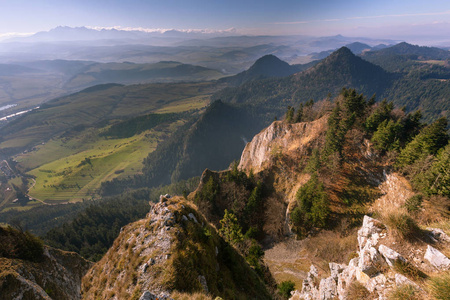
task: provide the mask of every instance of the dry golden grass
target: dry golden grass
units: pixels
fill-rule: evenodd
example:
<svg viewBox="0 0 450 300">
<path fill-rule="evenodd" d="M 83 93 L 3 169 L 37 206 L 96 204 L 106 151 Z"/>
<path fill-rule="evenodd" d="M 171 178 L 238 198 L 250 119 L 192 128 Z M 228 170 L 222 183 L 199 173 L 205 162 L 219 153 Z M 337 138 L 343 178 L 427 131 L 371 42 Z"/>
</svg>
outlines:
<svg viewBox="0 0 450 300">
<path fill-rule="evenodd" d="M 350 259 L 354 255 L 357 250 L 358 245 L 356 236 L 357 236 L 356 230 L 352 230 L 348 236 L 342 236 L 341 233 L 332 231 L 324 231 L 312 238 L 305 240 L 305 247 L 309 251 L 312 261 L 318 263 L 322 268 L 328 272 L 328 262 L 344 263 L 347 264 Z"/>
<path fill-rule="evenodd" d="M 369 299 L 370 293 L 362 284 L 357 281 L 353 281 L 349 286 L 347 292 L 347 299 L 350 300 L 354 300 Z"/>
<path fill-rule="evenodd" d="M 428 290 L 433 297 L 438 300 L 446 300 L 450 299 L 450 271 L 447 271 L 447 272 L 431 277 L 428 282 L 427 285 Z"/>
<path fill-rule="evenodd" d="M 390 300 L 422 300 L 424 296 L 420 294 L 418 289 L 414 286 L 405 284 L 398 287 L 397 287 L 390 292 L 388 298 Z"/>
<path fill-rule="evenodd" d="M 203 293 L 198 292 L 194 293 L 185 293 L 176 291 L 172 293 L 171 296 L 174 300 L 212 300 L 214 299 L 210 296 Z"/>
</svg>

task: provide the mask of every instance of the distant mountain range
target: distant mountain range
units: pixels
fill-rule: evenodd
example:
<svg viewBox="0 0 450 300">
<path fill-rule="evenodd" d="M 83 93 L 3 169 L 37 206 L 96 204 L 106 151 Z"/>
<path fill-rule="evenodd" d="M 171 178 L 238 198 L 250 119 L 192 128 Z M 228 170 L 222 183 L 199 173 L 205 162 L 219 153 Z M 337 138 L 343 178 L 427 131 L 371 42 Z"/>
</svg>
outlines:
<svg viewBox="0 0 450 300">
<path fill-rule="evenodd" d="M 297 105 L 310 99 L 318 101 L 324 99 L 327 95 L 336 96 L 342 87 L 354 88 L 367 95 L 376 94 L 380 99 L 385 97 L 393 101 L 399 106 L 405 106 L 409 111 L 419 109 L 423 111 L 427 120 L 435 119 L 440 114 L 448 112 L 450 103 L 449 98 L 450 93 L 448 81 L 450 77 L 450 70 L 448 63 L 449 52 L 438 48 L 422 47 L 402 43 L 392 47 L 364 52 L 359 58 L 349 49 L 344 47 L 334 52 L 319 63 L 303 72 L 283 78 L 268 78 L 260 80 L 247 81 L 238 87 L 229 87 L 215 94 L 214 99 L 220 99 L 226 102 L 252 104 L 269 107 L 282 113 L 287 105 Z M 285 63 L 277 63 L 280 68 L 286 67 Z M 242 73 L 241 77 L 243 77 L 248 73 Z"/>
<path fill-rule="evenodd" d="M 388 45 L 383 44 L 379 44 L 375 46 L 372 47 L 366 44 L 358 42 L 355 42 L 345 45 L 346 49 L 347 48 L 357 55 L 361 54 L 366 51 L 383 49 L 389 47 Z M 325 58 L 338 49 L 333 49 L 335 50 L 330 50 L 322 51 L 318 53 L 312 53 L 311 56 L 312 59 L 321 59 Z"/>
</svg>

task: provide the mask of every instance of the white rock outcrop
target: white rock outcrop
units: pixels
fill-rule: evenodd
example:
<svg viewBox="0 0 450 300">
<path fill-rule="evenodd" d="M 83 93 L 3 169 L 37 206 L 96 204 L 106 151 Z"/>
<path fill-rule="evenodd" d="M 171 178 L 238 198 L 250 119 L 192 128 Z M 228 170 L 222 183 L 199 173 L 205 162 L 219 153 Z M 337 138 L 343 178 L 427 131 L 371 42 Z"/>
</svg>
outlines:
<svg viewBox="0 0 450 300">
<path fill-rule="evenodd" d="M 331 276 L 319 280 L 319 276 L 316 268 L 312 266 L 305 279 L 301 291 L 293 291 L 291 300 L 303 299 L 320 300 L 337 298 L 341 300 L 347 299 L 348 288 L 353 282 L 358 281 L 370 292 L 378 294 L 378 299 L 382 300 L 387 298 L 390 291 L 397 286 L 406 285 L 411 285 L 420 290 L 419 286 L 411 280 L 400 274 L 392 272 L 387 272 L 383 273 L 387 267 L 393 268 L 396 261 L 408 262 L 400 253 L 399 253 L 383 244 L 382 243 L 386 237 L 386 227 L 379 221 L 368 216 L 364 216 L 363 224 L 358 233 L 358 257 L 351 259 L 348 266 L 334 263 L 329 264 Z M 431 264 L 442 269 L 450 267 L 450 260 L 444 255 L 433 247 L 429 246 L 425 258 L 429 260 Z"/>
<path fill-rule="evenodd" d="M 433 247 L 429 245 L 428 244 L 427 249 L 424 258 L 429 261 L 431 265 L 432 265 L 438 269 L 442 270 L 446 270 L 450 269 L 450 259 L 447 257 L 441 252 Z"/>
</svg>

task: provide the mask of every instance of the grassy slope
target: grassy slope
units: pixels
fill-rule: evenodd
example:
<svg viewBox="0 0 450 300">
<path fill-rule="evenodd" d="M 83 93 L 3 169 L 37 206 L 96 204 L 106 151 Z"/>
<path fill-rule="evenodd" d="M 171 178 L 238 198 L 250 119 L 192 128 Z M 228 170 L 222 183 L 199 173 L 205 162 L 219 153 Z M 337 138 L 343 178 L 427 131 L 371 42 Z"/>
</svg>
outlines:
<svg viewBox="0 0 450 300">
<path fill-rule="evenodd" d="M 130 138 L 116 139 L 108 139 L 96 136 L 97 129 L 89 129 L 65 143 L 62 139 L 54 140 L 39 148 L 35 153 L 22 155 L 17 158 L 21 166 L 32 169 L 28 173 L 36 177 L 36 185 L 29 191 L 31 196 L 49 203 L 55 202 L 78 201 L 93 196 L 103 180 L 110 180 L 114 178 L 131 176 L 141 171 L 143 159 L 156 148 L 157 143 L 166 136 L 171 134 L 177 128 L 185 122 L 180 120 L 167 125 L 163 125 Z M 86 158 L 90 159 L 91 163 L 82 163 Z"/>
</svg>

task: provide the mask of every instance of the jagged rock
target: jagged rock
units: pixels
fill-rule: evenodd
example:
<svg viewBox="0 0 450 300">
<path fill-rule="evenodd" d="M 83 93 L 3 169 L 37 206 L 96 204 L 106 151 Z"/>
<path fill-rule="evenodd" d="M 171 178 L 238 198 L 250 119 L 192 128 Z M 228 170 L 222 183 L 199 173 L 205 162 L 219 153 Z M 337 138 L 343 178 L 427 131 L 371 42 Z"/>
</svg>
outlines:
<svg viewBox="0 0 450 300">
<path fill-rule="evenodd" d="M 365 247 L 360 251 L 359 266 L 360 270 L 368 276 L 370 277 L 379 272 L 378 267 L 380 264 L 380 255 L 378 251 L 373 247 Z"/>
<path fill-rule="evenodd" d="M 203 275 L 199 275 L 198 278 L 199 281 L 202 286 L 205 293 L 209 293 L 209 291 L 206 279 Z"/>
<path fill-rule="evenodd" d="M 317 268 L 313 265 L 311 265 L 310 270 L 307 274 L 307 275 L 303 282 L 302 287 L 302 291 L 297 296 L 301 298 L 302 299 L 308 300 L 317 299 L 319 298 L 319 290 L 317 284 L 318 278 L 318 272 Z"/>
<path fill-rule="evenodd" d="M 370 244 L 367 248 L 374 246 L 378 243 L 379 235 L 379 234 L 382 230 L 383 226 L 381 222 L 366 215 L 365 215 L 363 220 L 363 224 L 359 231 L 358 232 L 358 242 L 360 250 L 362 250 L 369 242 Z"/>
<path fill-rule="evenodd" d="M 309 146 L 310 142 L 318 139 L 321 134 L 325 131 L 328 117 L 324 117 L 312 122 L 306 122 L 290 124 L 280 121 L 275 121 L 268 127 L 253 137 L 252 141 L 246 144 L 242 154 L 238 168 L 242 170 L 253 170 L 255 174 L 264 169 L 264 167 L 271 163 L 278 153 L 286 154 L 290 152 L 300 151 Z M 296 148 L 291 146 L 296 144 Z"/>
<path fill-rule="evenodd" d="M 56 299 L 72 299 L 76 300 L 81 299 L 81 292 L 80 290 L 82 277 L 92 264 L 85 260 L 77 254 L 72 252 L 68 252 L 45 246 L 42 258 L 39 262 L 34 262 L 22 259 L 16 259 L 0 257 L 0 299 L 43 299 L 47 300 Z M 50 294 L 49 286 L 53 287 Z"/>
<path fill-rule="evenodd" d="M 317 277 L 318 277 L 318 272 L 317 268 L 313 265 L 310 266 L 310 271 L 308 272 L 312 275 L 310 276 Z"/>
<path fill-rule="evenodd" d="M 383 291 L 386 289 L 386 284 L 387 280 L 384 274 L 380 274 L 376 276 L 369 279 L 369 280 L 365 285 L 365 287 L 371 292 L 377 291 L 379 294 L 384 292 Z"/>
<path fill-rule="evenodd" d="M 333 299 L 336 295 L 337 297 L 337 284 L 333 277 L 329 277 L 320 281 L 319 290 L 319 299 L 324 300 L 329 299 Z"/>
<path fill-rule="evenodd" d="M 450 242 L 450 238 L 442 229 L 436 228 L 428 228 L 426 229 L 430 231 L 429 234 L 436 242 L 442 241 L 440 242 Z"/>
<path fill-rule="evenodd" d="M 399 260 L 403 261 L 404 262 L 406 261 L 404 257 L 402 255 L 397 252 L 389 248 L 384 245 L 380 245 L 378 250 L 383 256 L 390 267 L 393 267 L 396 261 Z"/>
<path fill-rule="evenodd" d="M 329 267 L 331 272 L 331 277 L 335 280 L 337 281 L 338 280 L 338 276 L 346 267 L 346 265 L 339 264 L 335 263 L 329 263 Z"/>
<path fill-rule="evenodd" d="M 348 267 L 347 267 L 340 273 L 338 275 L 337 294 L 338 292 L 339 299 L 346 299 L 348 286 L 356 279 L 356 274 L 358 270 L 358 263 L 359 259 L 358 258 L 354 258 L 350 260 Z"/>
<path fill-rule="evenodd" d="M 223 279 L 223 287 L 241 298 L 262 299 L 269 299 L 269 295 L 262 281 L 251 273 L 247 283 L 257 288 L 246 290 L 242 289 L 243 283 L 234 278 L 231 270 L 234 266 L 233 262 L 221 259 L 220 255 L 216 256 L 215 251 L 220 249 L 222 243 L 217 232 L 214 227 L 209 225 L 201 214 L 196 211 L 196 207 L 181 197 L 173 197 L 166 202 L 152 205 L 151 209 L 146 218 L 127 225 L 103 258 L 92 267 L 84 277 L 83 286 L 83 296 L 87 299 L 111 299 L 111 290 L 117 291 L 121 295 L 120 299 L 132 299 L 136 290 L 144 297 L 156 296 L 160 299 L 166 299 L 159 293 L 176 290 L 173 283 L 166 278 L 176 278 L 187 271 L 182 268 L 190 268 L 191 261 L 195 267 L 190 274 L 194 274 L 194 282 L 187 282 L 185 286 L 194 288 L 201 285 L 206 289 L 198 292 L 205 294 L 209 291 L 213 296 L 217 296 L 217 281 L 212 281 L 211 267 L 217 270 L 217 276 Z M 250 268 L 234 249 L 230 249 L 227 254 L 235 258 L 242 266 L 243 272 L 248 273 L 252 272 Z M 193 251 L 183 246 L 194 243 L 204 250 L 208 264 L 204 264 L 204 258 L 197 255 L 192 255 Z M 202 230 L 201 223 L 208 227 L 211 238 L 206 240 L 192 234 Z M 186 215 L 188 226 L 181 226 L 186 224 L 176 224 L 169 228 L 163 222 L 170 220 L 179 221 Z M 141 262 L 137 268 L 130 266 L 131 262 Z M 188 293 L 193 291 L 184 289 L 182 291 Z M 146 263 L 148 268 L 144 272 Z M 155 221 L 150 224 L 150 219 Z M 177 283 L 180 287 L 183 283 Z M 146 291 L 150 293 L 141 294 Z"/>
<path fill-rule="evenodd" d="M 430 262 L 430 264 L 439 269 L 445 270 L 450 269 L 450 259 L 446 257 L 443 253 L 433 247 L 429 245 L 428 244 L 427 249 L 424 258 Z"/>
<path fill-rule="evenodd" d="M 140 300 L 173 300 L 169 295 L 165 293 L 161 293 L 157 296 L 148 291 L 145 291 L 141 296 L 139 299 Z"/>
</svg>

